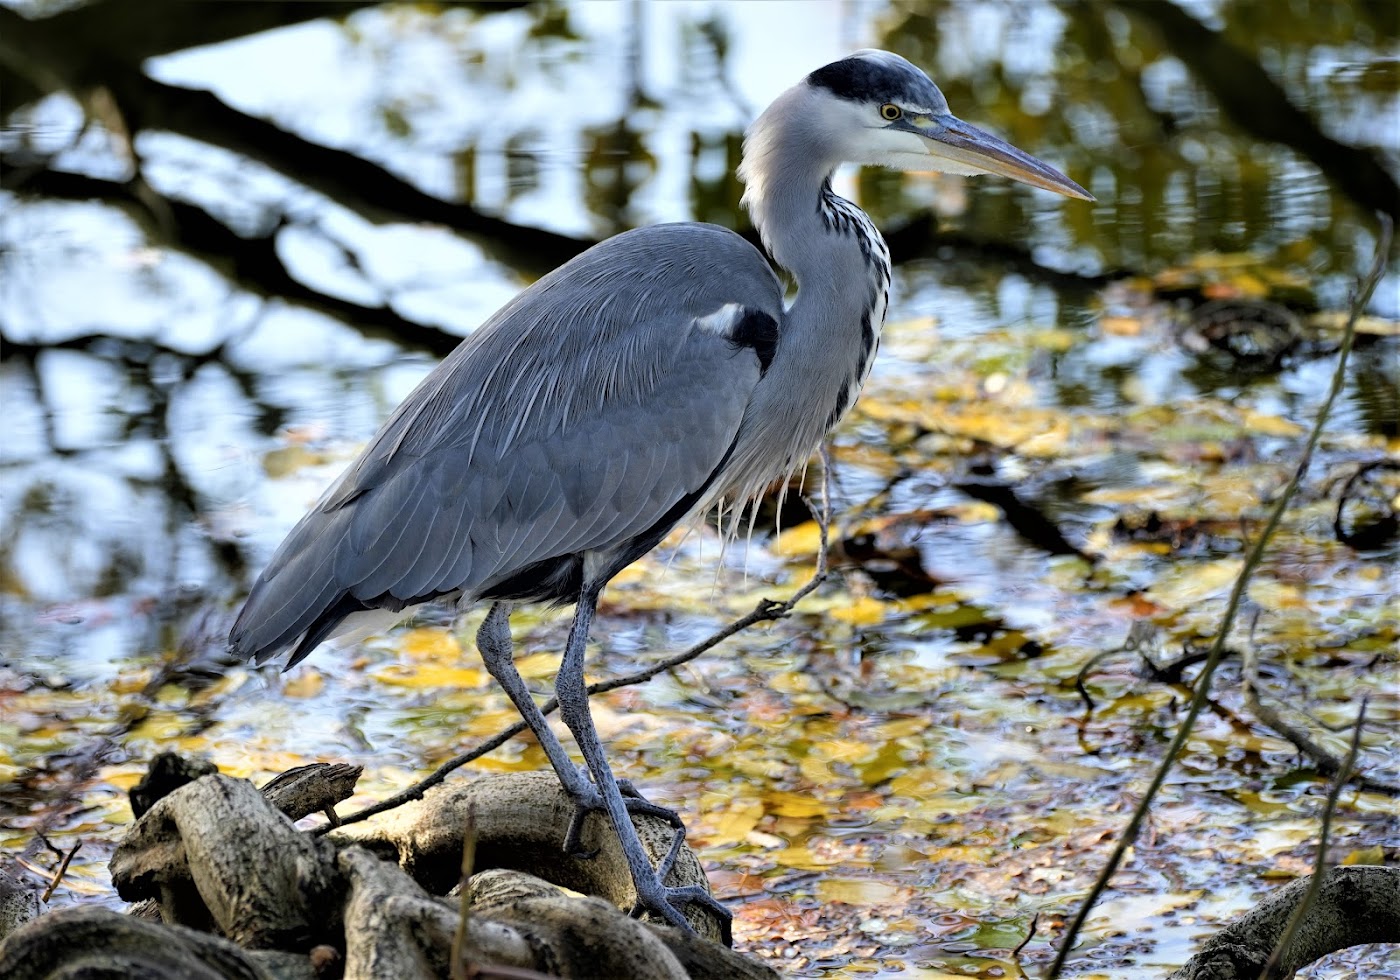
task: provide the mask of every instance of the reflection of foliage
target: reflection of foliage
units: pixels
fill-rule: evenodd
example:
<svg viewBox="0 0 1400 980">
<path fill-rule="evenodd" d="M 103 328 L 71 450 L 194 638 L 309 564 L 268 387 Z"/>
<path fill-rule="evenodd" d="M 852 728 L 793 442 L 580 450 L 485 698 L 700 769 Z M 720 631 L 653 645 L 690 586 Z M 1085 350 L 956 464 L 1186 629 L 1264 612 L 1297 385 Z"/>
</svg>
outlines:
<svg viewBox="0 0 1400 980">
<path fill-rule="evenodd" d="M 1131 6 L 926 2 L 891 7 L 886 42 L 932 68 L 959 113 L 1061 163 L 1100 193 L 1099 207 L 1061 207 L 995 181 L 920 183 L 873 171 L 860 176 L 861 198 L 891 229 L 909 316 L 885 332 L 886 357 L 836 451 L 849 503 L 869 510 L 843 540 L 846 587 L 823 593 L 795 627 L 738 639 L 744 656 L 705 658 L 663 692 L 614 692 L 601 708 L 635 774 L 669 790 L 738 893 L 770 892 L 740 911 L 750 939 L 793 952 L 799 971 L 914 954 L 933 969 L 986 969 L 1024 936 L 1033 908 L 1063 914 L 1134 787 L 1122 774 L 1157 755 L 1181 691 L 1105 670 L 1094 682 L 1101 707 L 1082 732 L 1065 721 L 1076 705 L 1065 679 L 1134 621 L 1156 623 L 1172 646 L 1191 646 L 1218 626 L 1219 599 L 1317 399 L 1309 367 L 1336 348 L 1337 332 L 1305 316 L 1303 341 L 1249 373 L 1230 350 L 1182 351 L 1184 308 L 1207 299 L 1268 299 L 1294 311 L 1334 302 L 1316 276 L 1348 268 L 1363 212 L 1310 178 L 1304 156 L 1224 123 L 1207 86 Z M 169 334 L 113 343 L 101 313 L 72 338 L 6 344 L 5 394 L 50 425 L 48 442 L 8 471 L 26 510 L 0 533 L 0 593 L 8 653 L 102 646 L 102 620 L 132 619 L 108 684 L 75 690 L 66 667 L 0 678 L 0 767 L 30 767 L 2 801 L 56 830 L 104 838 L 123 819 L 113 795 L 157 746 L 239 754 L 250 770 L 288 767 L 286 731 L 302 731 L 298 753 L 375 752 L 377 795 L 401 789 L 407 773 L 464 748 L 442 744 L 444 730 L 484 738 L 516 718 L 444 629 L 431 656 L 406 632 L 350 662 L 257 683 L 217 662 L 219 607 L 240 588 L 247 519 L 228 519 L 196 477 L 239 470 L 283 500 L 315 499 L 314 467 L 338 456 L 278 427 L 329 419 L 339 440 L 397 400 L 362 394 L 378 377 L 348 328 L 314 370 L 240 360 L 243 335 L 286 304 L 402 344 L 445 353 L 456 337 L 399 309 L 390 291 L 347 298 L 297 278 L 278 248 L 289 230 L 322 237 L 347 267 L 359 257 L 323 228 L 331 210 L 375 226 L 433 226 L 532 277 L 578 252 L 588 241 L 503 220 L 471 202 L 483 173 L 506 173 L 508 205 L 544 184 L 554 132 L 539 113 L 504 120 L 500 142 L 445 147 L 460 201 L 430 194 L 357 148 L 328 147 L 201 92 L 153 80 L 140 59 L 308 17 L 330 17 L 373 4 L 194 4 L 164 0 L 107 0 L 34 24 L 0 6 L 0 111 L 67 87 L 122 152 L 155 130 L 231 151 L 241 171 L 267 167 L 294 189 L 285 199 L 241 201 L 239 185 L 195 203 L 145 173 L 65 173 L 33 146 L 6 144 L 4 185 L 23 211 L 53 207 L 130 216 L 134 283 L 163 298 Z M 1394 340 L 1378 333 L 1357 355 L 1346 418 L 1326 438 L 1314 474 L 1334 492 L 1307 496 L 1256 585 L 1260 644 L 1320 696 L 1315 711 L 1343 721 L 1352 696 L 1393 678 L 1395 633 L 1381 582 L 1395 544 L 1361 555 L 1328 537 L 1342 484 L 1395 437 Z M 1388 3 L 1258 4 L 1219 3 L 1225 36 L 1333 137 L 1366 141 L 1358 122 L 1394 107 L 1392 65 L 1312 73 L 1317 44 L 1372 46 L 1389 36 Z M 1183 812 L 1158 814 L 1159 829 L 1200 822 L 1225 839 L 1244 818 L 1292 835 L 1316 781 L 1273 736 L 1239 722 L 1239 703 L 1222 698 L 1186 765 Z M 735 613 L 757 598 L 737 573 L 716 591 L 713 567 L 682 548 L 673 568 L 654 560 L 618 586 L 598 652 L 604 672 L 622 674 L 641 651 L 685 646 L 731 601 Z M 668 93 L 641 94 L 633 76 L 621 111 L 585 132 L 570 163 L 589 179 L 584 211 L 609 229 L 632 221 L 679 143 L 655 139 L 679 108 Z M 1258 876 L 1298 874 L 1301 858 L 1236 840 L 1228 873 L 1168 847 L 1143 848 L 1136 869 L 1161 898 L 1143 930 L 1164 928 L 1159 911 Z M 87 589 L 111 599 L 45 610 L 8 563 L 18 536 L 43 524 L 78 548 L 105 550 Z M 739 120 L 687 129 L 689 208 L 702 220 L 737 221 Z M 32 378 L 55 346 L 101 368 L 81 375 L 121 394 L 84 403 L 111 426 L 81 446 L 51 438 L 64 408 Z M 190 351 L 170 267 L 176 254 L 217 283 L 227 329 Z M 139 485 L 123 541 L 95 495 L 57 499 L 40 470 L 51 465 Z M 686 36 L 685 81 L 716 102 L 727 92 L 729 37 L 703 24 Z M 402 5 L 363 38 L 381 54 L 426 23 L 459 43 L 473 26 L 462 10 Z M 577 59 L 580 31 L 566 3 L 521 12 L 550 59 Z M 219 440 L 212 418 L 169 414 L 203 385 L 220 418 L 237 419 L 236 454 L 200 468 L 187 453 Z M 761 574 L 794 585 L 809 573 L 799 527 L 776 554 L 754 548 Z M 1356 482 L 1346 504 L 1342 542 L 1361 518 L 1386 524 L 1387 486 Z M 1015 490 L 995 508 L 956 490 L 976 463 Z M 424 134 L 414 102 L 386 97 L 375 130 Z M 521 66 L 483 66 L 466 43 L 464 81 L 512 85 Z M 1042 510 L 1064 544 L 1001 515 L 1020 506 Z M 5 288 L 24 283 L 22 233 L 4 244 Z M 511 743 L 487 765 L 538 768 L 538 747 Z M 39 290 L 5 307 L 7 331 L 43 311 Z M 101 842 L 82 850 L 75 886 L 100 875 Z M 540 615 L 526 621 L 539 648 L 558 646 L 558 628 Z M 938 229 L 922 217 L 931 202 L 946 216 Z M 1348 834 L 1365 836 L 1364 801 Z M 61 633 L 35 615 L 73 620 Z M 1098 952 L 1132 958 L 1111 938 Z M 132 586 L 135 565 L 159 581 Z"/>
<path fill-rule="evenodd" d="M 885 32 L 884 43 L 930 68 L 954 107 L 972 105 L 983 119 L 1021 145 L 1055 148 L 1066 172 L 1092 174 L 1084 183 L 1101 198 L 1102 211 L 1066 208 L 1060 218 L 1073 245 L 1096 250 L 1113 264 L 1142 267 L 1185 252 L 1263 250 L 1275 253 L 1302 238 L 1322 247 L 1309 261 L 1310 271 L 1346 272 L 1361 261 L 1351 227 L 1368 222 L 1371 209 L 1400 213 L 1400 190 L 1372 151 L 1336 143 L 1297 105 L 1303 105 L 1359 140 L 1394 138 L 1374 121 L 1397 112 L 1396 93 L 1361 95 L 1363 76 L 1312 70 L 1328 45 L 1362 50 L 1394 35 L 1394 18 L 1365 3 L 1262 5 L 1244 0 L 1218 5 L 1224 29 L 1219 36 L 1165 0 L 1131 0 L 1118 6 L 1017 4 L 994 9 L 938 0 L 898 6 Z M 980 196 L 962 222 L 969 227 L 1000 226 L 1016 216 L 987 212 L 992 202 Z M 1053 62 L 1042 60 L 1025 36 L 1044 30 L 1060 31 Z M 1356 202 L 1332 198 L 1302 176 L 1307 166 L 1317 167 Z M 1278 221 L 1282 195 L 1289 199 L 1290 220 Z M 1233 125 L 1223 125 L 1214 106 L 1219 104 Z M 1273 65 L 1277 83 L 1259 65 Z"/>
</svg>

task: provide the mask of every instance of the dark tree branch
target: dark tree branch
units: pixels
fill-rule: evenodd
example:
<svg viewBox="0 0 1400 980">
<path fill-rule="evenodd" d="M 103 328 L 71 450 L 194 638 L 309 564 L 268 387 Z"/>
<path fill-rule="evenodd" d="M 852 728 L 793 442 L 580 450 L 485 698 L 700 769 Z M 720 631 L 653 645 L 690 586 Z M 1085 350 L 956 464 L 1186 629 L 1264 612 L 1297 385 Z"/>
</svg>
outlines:
<svg viewBox="0 0 1400 980">
<path fill-rule="evenodd" d="M 8 11 L 0 31 L 14 29 L 10 19 L 24 20 L 43 36 L 63 39 L 67 47 L 84 49 L 91 57 L 88 70 L 96 74 L 112 63 L 136 66 L 148 58 L 196 46 L 213 44 L 267 30 L 317 19 L 338 19 L 358 10 L 378 5 L 374 0 L 282 0 L 253 3 L 202 3 L 185 0 L 99 0 L 40 19 L 28 20 Z M 33 41 L 33 33 L 24 35 L 25 41 Z"/>
<path fill-rule="evenodd" d="M 371 307 L 324 294 L 290 276 L 276 252 L 276 228 L 261 237 L 244 238 L 194 204 L 163 197 L 136 181 L 119 182 L 39 168 L 0 154 L 0 186 L 22 195 L 71 200 L 98 200 L 120 208 L 141 224 L 152 239 L 193 256 L 221 271 L 237 285 L 265 298 L 280 298 L 326 314 L 370 336 L 383 336 L 444 356 L 460 342 L 460 337 L 403 317 L 388 306 Z"/>
<path fill-rule="evenodd" d="M 108 44 L 85 33 L 67 33 L 57 18 L 32 22 L 0 6 L 0 60 L 41 89 L 65 88 L 77 96 L 97 85 L 110 91 L 131 132 L 163 130 L 221 147 L 265 165 L 337 202 L 372 222 L 417 221 L 443 225 L 470 236 L 491 254 L 515 267 L 544 272 L 577 254 L 593 242 L 507 222 L 484 214 L 469 205 L 437 198 L 352 151 L 327 147 L 305 139 L 264 120 L 229 107 L 211 93 L 164 84 L 145 76 L 139 65 L 107 55 Z M 292 4 L 304 19 L 324 6 L 330 16 L 342 7 L 353 9 L 357 4 Z M 215 9 L 226 7 L 276 10 L 286 4 L 213 4 Z M 174 5 L 198 14 L 212 5 L 181 2 Z M 128 5 L 132 0 L 94 4 L 96 9 Z M 270 20 L 258 20 L 261 27 L 279 26 Z"/>
<path fill-rule="evenodd" d="M 1286 146 L 1315 163 L 1341 190 L 1368 211 L 1379 211 L 1400 219 L 1400 187 L 1385 168 L 1374 151 L 1339 143 L 1323 133 L 1311 117 L 1291 103 L 1283 90 L 1248 53 L 1233 45 L 1221 34 L 1210 29 L 1169 0 L 1115 0 L 1125 12 L 1156 29 L 1172 53 L 1187 65 L 1237 127 L 1258 138 Z"/>
</svg>

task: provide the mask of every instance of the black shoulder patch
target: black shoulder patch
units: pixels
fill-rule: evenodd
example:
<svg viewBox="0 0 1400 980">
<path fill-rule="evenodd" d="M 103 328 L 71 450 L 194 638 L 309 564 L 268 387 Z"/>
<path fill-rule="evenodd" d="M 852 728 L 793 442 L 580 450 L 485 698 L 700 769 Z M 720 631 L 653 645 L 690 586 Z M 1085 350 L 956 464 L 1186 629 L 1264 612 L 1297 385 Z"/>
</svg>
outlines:
<svg viewBox="0 0 1400 980">
<path fill-rule="evenodd" d="M 761 376 L 765 375 L 776 352 L 779 340 L 779 329 L 777 321 L 768 313 L 746 307 L 742 317 L 731 330 L 730 343 L 734 348 L 747 347 L 752 348 L 759 359 Z"/>
</svg>

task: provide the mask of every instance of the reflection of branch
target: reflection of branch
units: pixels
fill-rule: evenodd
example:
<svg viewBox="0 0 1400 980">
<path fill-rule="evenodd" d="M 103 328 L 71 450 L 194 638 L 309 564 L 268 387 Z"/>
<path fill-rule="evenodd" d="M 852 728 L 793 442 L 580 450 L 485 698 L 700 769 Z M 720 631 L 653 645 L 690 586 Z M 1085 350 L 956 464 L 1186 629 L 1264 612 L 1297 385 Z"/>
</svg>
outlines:
<svg viewBox="0 0 1400 980">
<path fill-rule="evenodd" d="M 444 226 L 472 237 L 484 250 L 511 265 L 544 272 L 579 253 L 592 242 L 509 222 L 483 214 L 468 204 L 445 200 L 426 192 L 354 152 L 322 146 L 226 105 L 211 93 L 166 85 L 135 72 L 114 75 L 108 83 L 137 128 L 166 130 L 227 149 L 262 164 L 315 191 L 372 222 L 415 221 Z"/>
<path fill-rule="evenodd" d="M 1287 146 L 1316 164 L 1339 188 L 1368 210 L 1378 210 L 1400 220 L 1400 187 L 1381 164 L 1374 151 L 1339 143 L 1322 132 L 1312 118 L 1291 103 L 1286 94 L 1261 66 L 1248 54 L 1168 0 L 1117 0 L 1117 5 L 1130 15 L 1149 22 L 1161 35 L 1171 53 L 1182 61 L 1209 91 L 1224 112 L 1242 130 L 1258 138 Z"/>
<path fill-rule="evenodd" d="M 97 84 L 109 89 L 133 131 L 164 130 L 224 148 L 265 165 L 339 203 L 372 222 L 417 221 L 443 225 L 472 236 L 484 249 L 514 266 L 544 272 L 586 248 L 591 242 L 511 223 L 482 214 L 469 205 L 437 198 L 353 152 L 322 146 L 227 105 L 211 93 L 164 84 L 146 76 L 124 48 L 99 35 L 66 32 L 61 16 L 32 22 L 0 6 L 0 61 L 31 77 L 22 67 L 36 65 L 49 73 L 31 81 L 45 88 L 63 87 L 75 93 Z M 330 17 L 356 8 L 359 4 L 308 4 L 286 17 L 259 19 L 250 31 L 306 20 L 308 12 Z M 237 18 L 221 21 L 219 41 L 236 35 Z M 283 4 L 214 5 L 276 12 L 284 10 Z M 198 17 L 208 5 L 180 1 L 174 7 Z M 128 6 L 132 0 L 110 0 L 95 7 Z M 173 39 L 153 41 L 155 48 L 166 51 Z M 150 16 L 143 14 L 132 21 L 143 26 Z"/>
<path fill-rule="evenodd" d="M 98 0 L 33 22 L 48 36 L 65 38 L 70 45 L 107 52 L 107 62 L 117 60 L 135 66 L 148 58 L 201 45 L 209 45 L 309 20 L 339 18 L 360 9 L 378 5 L 372 0 L 319 0 L 315 4 L 263 3 L 191 3 L 186 0 Z"/>
<path fill-rule="evenodd" d="M 445 356 L 461 338 L 403 317 L 388 306 L 369 307 L 322 293 L 293 278 L 283 265 L 275 246 L 276 229 L 261 237 L 243 238 L 196 205 L 156 195 L 153 190 L 128 182 L 111 181 L 75 174 L 21 166 L 20 162 L 0 154 L 0 186 L 18 193 L 81 201 L 96 199 L 118 206 L 140 223 L 151 238 L 197 257 L 229 275 L 240 286 L 265 297 L 281 298 L 326 314 L 369 335 L 385 335 Z M 151 204 L 158 202 L 162 218 L 155 219 Z"/>
<path fill-rule="evenodd" d="M 1226 650 L 1226 642 L 1242 603 L 1250 578 L 1263 559 L 1266 548 L 1283 517 L 1307 470 L 1333 405 L 1345 382 L 1345 368 L 1355 334 L 1356 322 L 1379 282 L 1385 269 L 1392 238 L 1393 223 L 1387 215 L 1379 214 L 1381 232 L 1372 266 L 1362 279 L 1351 299 L 1350 309 L 1332 381 L 1292 476 L 1278 497 L 1267 522 L 1250 549 L 1229 596 L 1223 616 L 1186 713 L 1157 771 L 1119 839 L 1109 859 L 1061 940 L 1057 954 L 1046 975 L 1046 980 L 1059 977 L 1077 937 L 1093 907 L 1118 869 L 1136 838 L 1165 779 L 1191 735 L 1196 720 L 1209 697 L 1211 679 Z"/>
<path fill-rule="evenodd" d="M 1257 652 L 1254 642 L 1246 644 L 1243 659 L 1243 685 L 1246 702 L 1254 716 L 1264 725 L 1290 742 L 1312 761 L 1318 772 L 1327 777 L 1337 776 L 1350 767 L 1312 739 L 1308 732 L 1291 724 L 1270 704 L 1263 701 L 1260 695 Z M 1396 796 L 1400 795 L 1400 786 L 1376 780 L 1361 774 L 1354 781 L 1364 789 Z M 1358 738 L 1364 715 L 1355 722 Z"/>
<path fill-rule="evenodd" d="M 823 508 L 817 518 L 820 540 L 816 568 L 811 577 L 784 602 L 762 598 L 751 612 L 735 620 L 685 651 L 636 672 L 591 684 L 586 688 L 589 696 L 645 682 L 662 673 L 695 659 L 724 640 L 756 624 L 779 620 L 789 615 L 796 606 L 825 580 L 828 572 L 827 553 L 831 506 L 828 478 L 823 476 Z M 488 753 L 526 730 L 526 723 L 520 720 L 472 749 L 444 763 L 428 776 L 395 795 L 340 819 L 342 824 L 354 823 L 421 798 L 426 790 L 440 783 L 454 770 Z M 541 705 L 541 712 L 547 716 L 558 708 L 557 698 L 552 697 Z M 319 835 L 332 828 L 328 825 L 315 830 Z M 823 446 L 823 459 L 827 459 L 827 449 Z M 824 475 L 830 472 L 829 465 L 823 468 Z"/>
</svg>

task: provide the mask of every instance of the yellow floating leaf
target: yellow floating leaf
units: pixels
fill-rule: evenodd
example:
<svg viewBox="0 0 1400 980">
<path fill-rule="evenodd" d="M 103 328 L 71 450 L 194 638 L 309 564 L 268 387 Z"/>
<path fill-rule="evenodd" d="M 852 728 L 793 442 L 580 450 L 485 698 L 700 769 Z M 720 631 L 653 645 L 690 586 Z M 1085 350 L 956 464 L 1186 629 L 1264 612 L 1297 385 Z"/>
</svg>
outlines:
<svg viewBox="0 0 1400 980">
<path fill-rule="evenodd" d="M 830 805 L 813 797 L 793 792 L 777 791 L 766 796 L 767 810 L 780 816 L 795 817 L 811 817 L 823 815 L 830 811 Z"/>
<path fill-rule="evenodd" d="M 397 645 L 403 655 L 415 661 L 434 660 L 456 660 L 462 655 L 461 645 L 454 632 L 442 628 L 422 627 L 409 630 L 400 636 Z"/>
<path fill-rule="evenodd" d="M 983 501 L 963 501 L 952 504 L 942 511 L 954 517 L 961 523 L 970 525 L 977 524 L 995 523 L 1001 520 L 1001 511 L 993 504 Z"/>
<path fill-rule="evenodd" d="M 707 814 L 705 821 L 708 831 L 702 830 L 698 836 L 703 838 L 710 847 L 731 845 L 744 842 L 755 829 L 765 813 L 765 808 L 761 800 L 751 799 L 742 801 L 722 812 Z"/>
<path fill-rule="evenodd" d="M 563 654 L 559 653 L 540 652 L 517 658 L 515 662 L 518 671 L 522 677 L 535 679 L 542 678 L 552 678 L 557 674 Z"/>
<path fill-rule="evenodd" d="M 1193 607 L 1206 600 L 1220 596 L 1230 587 L 1238 576 L 1243 564 L 1239 559 L 1222 559 L 1202 564 L 1186 566 L 1174 569 L 1151 587 L 1147 592 L 1152 600 L 1169 609 L 1185 609 Z"/>
<path fill-rule="evenodd" d="M 414 665 L 391 664 L 373 672 L 371 676 L 381 683 L 408 688 L 435 688 L 439 687 L 478 688 L 485 683 L 487 676 L 484 670 L 432 664 Z"/>
<path fill-rule="evenodd" d="M 1305 609 L 1308 604 L 1304 589 L 1298 585 L 1261 578 L 1251 581 L 1248 588 L 1248 597 L 1265 609 L 1271 611 L 1281 611 L 1291 609 Z"/>
<path fill-rule="evenodd" d="M 926 407 L 923 401 L 914 399 L 894 400 L 866 397 L 858 403 L 858 410 L 866 417 L 875 421 L 914 423 L 922 423 Z"/>
<path fill-rule="evenodd" d="M 937 793 L 951 789 L 959 783 L 959 777 L 949 772 L 925 766 L 921 766 L 895 777 L 890 783 L 890 789 L 893 795 L 917 800 L 927 798 Z"/>
<path fill-rule="evenodd" d="M 887 604 L 871 597 L 861 597 L 848 606 L 831 609 L 829 616 L 838 621 L 859 626 L 876 625 L 883 622 L 888 608 Z"/>
<path fill-rule="evenodd" d="M 324 677 L 318 669 L 304 667 L 301 671 L 282 684 L 282 693 L 286 696 L 292 698 L 310 698 L 320 694 L 324 687 Z"/>
<path fill-rule="evenodd" d="M 1342 859 L 1341 864 L 1346 866 L 1365 865 L 1385 865 L 1385 856 L 1383 848 L 1379 845 L 1374 845 L 1369 847 L 1351 851 Z"/>
<path fill-rule="evenodd" d="M 803 557 L 817 554 L 820 548 L 820 526 L 814 521 L 807 521 L 781 532 L 772 541 L 768 549 L 775 554 L 784 557 Z"/>
<path fill-rule="evenodd" d="M 1142 331 L 1142 322 L 1140 318 L 1124 316 L 1103 316 L 1098 323 L 1103 333 L 1113 336 L 1139 336 Z"/>
<path fill-rule="evenodd" d="M 1250 272 L 1242 272 L 1230 277 L 1228 283 L 1241 295 L 1259 298 L 1267 296 L 1270 291 L 1269 285 L 1258 276 Z"/>
<path fill-rule="evenodd" d="M 1043 458 L 1054 457 L 1064 453 L 1071 431 L 1069 418 L 1061 418 L 1053 423 L 1051 428 L 1030 437 L 1019 443 L 1016 447 L 1018 453 L 1024 456 Z"/>
<path fill-rule="evenodd" d="M 834 856 L 814 854 L 808 847 L 801 845 L 796 845 L 776 851 L 771 856 L 779 865 L 800 870 L 821 870 L 838 863 L 840 859 Z"/>
<path fill-rule="evenodd" d="M 1303 427 L 1281 417 L 1258 412 L 1248 409 L 1244 414 L 1243 426 L 1250 432 L 1264 435 L 1286 437 L 1294 437 L 1302 435 L 1305 431 Z"/>
<path fill-rule="evenodd" d="M 268 477 L 275 479 L 290 475 L 305 467 L 317 465 L 325 460 L 323 454 L 311 452 L 299 444 L 269 451 L 263 458 L 263 470 Z"/>
<path fill-rule="evenodd" d="M 1063 329 L 1046 328 L 1034 331 L 1024 336 L 1024 342 L 1039 349 L 1062 353 L 1072 348 L 1081 338 L 1077 332 Z"/>
<path fill-rule="evenodd" d="M 884 881 L 853 878 L 823 878 L 817 884 L 817 898 L 824 902 L 838 902 L 863 908 L 907 902 L 913 897 L 913 889 L 894 885 Z"/>
<path fill-rule="evenodd" d="M 121 790 L 129 790 L 140 782 L 145 773 L 136 769 L 131 770 L 120 770 L 107 773 L 103 777 L 105 782 Z"/>
<path fill-rule="evenodd" d="M 1373 316 L 1361 316 L 1357 320 L 1355 327 L 1356 333 L 1376 336 L 1400 336 L 1400 320 L 1391 320 Z M 1342 331 L 1345 327 L 1348 315 L 1342 311 L 1320 313 L 1311 318 L 1310 323 L 1315 327 L 1325 330 Z"/>
<path fill-rule="evenodd" d="M 1189 265 L 1197 270 L 1220 271 L 1247 268 L 1260 263 L 1260 258 L 1252 253 L 1240 252 L 1233 253 L 1202 253 L 1191 258 Z"/>
<path fill-rule="evenodd" d="M 929 727 L 931 721 L 926 717 L 917 717 L 911 716 L 889 720 L 878 725 L 874 729 L 874 736 L 881 741 L 891 741 L 920 733 Z"/>
</svg>

